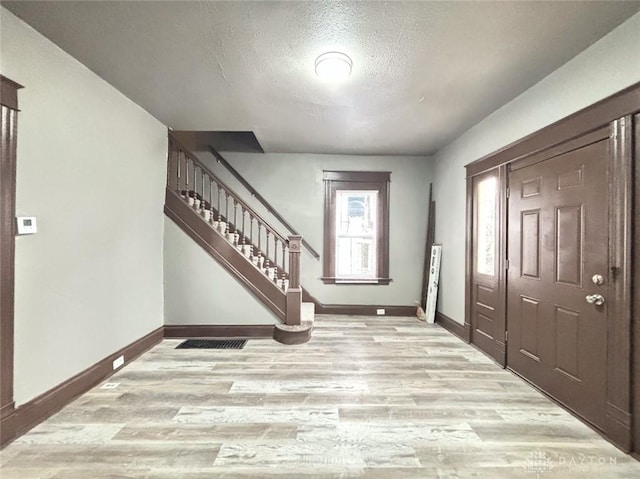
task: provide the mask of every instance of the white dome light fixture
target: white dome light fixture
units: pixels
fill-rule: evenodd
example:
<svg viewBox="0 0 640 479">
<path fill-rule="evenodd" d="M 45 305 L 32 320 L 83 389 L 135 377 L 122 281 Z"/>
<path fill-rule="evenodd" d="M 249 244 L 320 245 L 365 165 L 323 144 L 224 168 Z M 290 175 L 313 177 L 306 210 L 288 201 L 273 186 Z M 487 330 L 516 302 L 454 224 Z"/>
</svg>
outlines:
<svg viewBox="0 0 640 479">
<path fill-rule="evenodd" d="M 345 79 L 351 74 L 353 62 L 349 56 L 343 53 L 334 51 L 324 53 L 315 59 L 315 73 L 321 78 L 334 81 L 337 81 Z"/>
</svg>

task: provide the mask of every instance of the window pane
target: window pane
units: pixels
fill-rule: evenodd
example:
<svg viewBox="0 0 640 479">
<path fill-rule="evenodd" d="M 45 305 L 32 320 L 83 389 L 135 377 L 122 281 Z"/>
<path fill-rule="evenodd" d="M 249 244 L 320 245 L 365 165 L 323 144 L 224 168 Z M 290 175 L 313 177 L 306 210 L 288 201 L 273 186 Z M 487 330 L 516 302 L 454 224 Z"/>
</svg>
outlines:
<svg viewBox="0 0 640 479">
<path fill-rule="evenodd" d="M 338 190 L 336 198 L 337 205 L 336 212 L 336 231 L 338 235 L 375 235 L 377 214 L 376 208 L 377 204 L 377 191 L 350 191 Z"/>
<path fill-rule="evenodd" d="M 336 190 L 336 276 L 354 278 L 375 278 L 377 274 L 376 256 L 377 232 L 377 205 L 378 191 L 364 191 Z"/>
<path fill-rule="evenodd" d="M 369 238 L 341 237 L 337 239 L 337 256 L 337 262 L 336 269 L 338 277 L 347 277 L 352 278 L 356 277 L 365 278 L 371 278 L 375 277 L 375 245 L 373 240 Z"/>
<path fill-rule="evenodd" d="M 477 186 L 477 195 L 476 199 L 477 209 L 477 269 L 478 273 L 494 276 L 495 272 L 495 252 L 496 246 L 495 242 L 496 234 L 496 194 L 497 182 L 495 177 L 490 177 L 479 182 Z"/>
</svg>

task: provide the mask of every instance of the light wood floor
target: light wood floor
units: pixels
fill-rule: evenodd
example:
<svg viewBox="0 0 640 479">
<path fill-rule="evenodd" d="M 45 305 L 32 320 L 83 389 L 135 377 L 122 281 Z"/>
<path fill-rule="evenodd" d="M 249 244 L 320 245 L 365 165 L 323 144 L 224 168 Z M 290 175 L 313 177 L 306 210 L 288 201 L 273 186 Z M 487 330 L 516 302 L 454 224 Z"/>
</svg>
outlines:
<svg viewBox="0 0 640 479">
<path fill-rule="evenodd" d="M 600 436 L 507 371 L 501 370 L 483 355 L 437 326 L 430 326 L 410 318 L 386 318 L 317 316 L 313 339 L 305 345 L 285 346 L 270 340 L 250 340 L 244 350 L 175 350 L 178 340 L 166 340 L 108 380 L 119 385 L 114 390 L 97 387 L 0 453 L 2 479 L 58 478 L 63 479 L 126 478 L 190 479 L 233 478 L 441 478 L 526 478 L 596 479 L 640 477 L 640 464 L 603 440 Z"/>
</svg>

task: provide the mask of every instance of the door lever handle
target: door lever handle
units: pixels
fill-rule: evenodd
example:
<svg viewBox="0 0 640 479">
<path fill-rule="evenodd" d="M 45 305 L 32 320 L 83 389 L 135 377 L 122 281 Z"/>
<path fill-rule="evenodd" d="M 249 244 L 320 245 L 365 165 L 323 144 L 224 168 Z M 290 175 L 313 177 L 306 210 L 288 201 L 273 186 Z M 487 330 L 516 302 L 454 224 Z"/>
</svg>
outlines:
<svg viewBox="0 0 640 479">
<path fill-rule="evenodd" d="M 605 298 L 600 294 L 593 294 L 591 295 L 587 295 L 585 298 L 587 303 L 592 304 L 599 306 L 605 303 Z"/>
</svg>

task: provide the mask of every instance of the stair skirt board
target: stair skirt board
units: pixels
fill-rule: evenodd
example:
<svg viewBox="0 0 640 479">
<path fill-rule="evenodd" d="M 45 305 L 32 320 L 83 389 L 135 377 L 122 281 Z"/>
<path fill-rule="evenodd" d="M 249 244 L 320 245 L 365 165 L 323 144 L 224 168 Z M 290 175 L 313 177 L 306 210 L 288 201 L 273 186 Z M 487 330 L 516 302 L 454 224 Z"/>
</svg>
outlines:
<svg viewBox="0 0 640 479">
<path fill-rule="evenodd" d="M 175 349 L 244 349 L 248 339 L 222 339 L 218 340 L 196 339 L 189 339 L 179 344 Z"/>
</svg>

